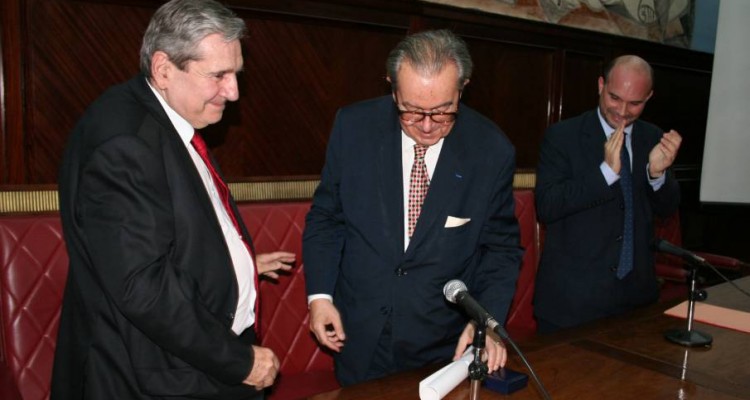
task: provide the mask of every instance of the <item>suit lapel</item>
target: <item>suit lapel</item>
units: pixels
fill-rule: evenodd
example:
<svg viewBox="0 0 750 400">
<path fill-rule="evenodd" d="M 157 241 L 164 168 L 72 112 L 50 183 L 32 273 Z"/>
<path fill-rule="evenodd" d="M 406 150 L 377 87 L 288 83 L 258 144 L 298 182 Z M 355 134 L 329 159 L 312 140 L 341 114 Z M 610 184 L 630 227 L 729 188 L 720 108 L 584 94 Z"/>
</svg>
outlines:
<svg viewBox="0 0 750 400">
<path fill-rule="evenodd" d="M 215 221 L 215 228 L 222 232 L 208 193 L 189 153 L 158 99 L 148 86 L 144 77 L 139 76 L 134 86 L 134 91 L 144 106 L 148 108 L 155 120 L 161 127 L 164 133 L 162 143 L 165 148 L 164 152 L 165 160 L 173 160 L 167 164 L 180 174 L 184 176 L 196 198 L 209 219 Z"/>
<path fill-rule="evenodd" d="M 582 153 L 584 156 L 589 158 L 589 164 L 599 165 L 603 161 L 604 148 L 603 146 L 607 139 L 606 133 L 604 132 L 596 110 L 590 111 L 583 121 L 583 133 L 584 131 L 582 146 L 584 146 L 584 150 Z"/>
<path fill-rule="evenodd" d="M 440 217 L 445 214 L 445 209 L 455 194 L 460 192 L 465 172 L 462 168 L 461 157 L 465 154 L 464 149 L 463 137 L 459 119 L 451 132 L 445 139 L 432 177 L 431 177 L 429 190 L 424 202 L 412 239 L 405 255 L 409 257 L 423 241 L 428 240 L 430 235 L 440 232 L 446 219 Z"/>
<path fill-rule="evenodd" d="M 401 129 L 394 107 L 391 115 L 383 120 L 388 122 L 378 128 L 378 134 L 381 139 L 378 144 L 378 153 L 376 171 L 378 179 L 375 194 L 379 199 L 381 217 L 380 220 L 384 222 L 383 235 L 391 246 L 398 251 L 398 254 L 403 254 L 404 248 L 404 234 L 403 185 L 402 164 Z"/>
</svg>

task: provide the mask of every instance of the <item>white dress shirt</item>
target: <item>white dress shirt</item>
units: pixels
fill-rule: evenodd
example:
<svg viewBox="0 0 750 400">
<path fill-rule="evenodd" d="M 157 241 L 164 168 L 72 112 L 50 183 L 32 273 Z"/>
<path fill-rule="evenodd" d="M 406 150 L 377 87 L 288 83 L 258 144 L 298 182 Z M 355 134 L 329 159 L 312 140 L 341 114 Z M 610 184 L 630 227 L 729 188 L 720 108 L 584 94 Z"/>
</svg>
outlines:
<svg viewBox="0 0 750 400">
<path fill-rule="evenodd" d="M 235 333 L 239 334 L 254 324 L 255 320 L 254 306 L 257 294 L 255 290 L 255 269 L 254 262 L 245 243 L 227 213 L 210 172 L 201 157 L 190 143 L 195 131 L 188 121 L 183 118 L 167 104 L 158 92 L 148 83 L 164 109 L 186 147 L 208 193 L 228 247 L 235 272 L 238 286 L 238 302 L 233 322 L 232 329 Z M 206 265 L 206 268 L 212 268 L 212 265 Z"/>
</svg>

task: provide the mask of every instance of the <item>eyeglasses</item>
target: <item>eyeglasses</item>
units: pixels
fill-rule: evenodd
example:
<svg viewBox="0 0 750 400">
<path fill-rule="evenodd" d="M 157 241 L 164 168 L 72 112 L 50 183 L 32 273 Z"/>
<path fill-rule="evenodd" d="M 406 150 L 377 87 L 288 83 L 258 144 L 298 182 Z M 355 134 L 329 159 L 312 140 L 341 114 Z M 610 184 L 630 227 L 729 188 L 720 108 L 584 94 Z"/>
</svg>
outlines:
<svg viewBox="0 0 750 400">
<path fill-rule="evenodd" d="M 404 123 L 413 124 L 423 121 L 425 117 L 429 117 L 433 122 L 441 124 L 447 124 L 455 121 L 458 112 L 432 112 L 408 111 L 399 109 L 398 112 L 400 118 Z"/>
<path fill-rule="evenodd" d="M 410 125 L 418 123 L 422 121 L 428 116 L 432 122 L 440 124 L 448 124 L 455 121 L 459 110 L 452 112 L 430 112 L 416 111 L 402 110 L 398 102 L 398 98 L 396 95 L 396 101 L 399 117 L 403 122 Z"/>
</svg>

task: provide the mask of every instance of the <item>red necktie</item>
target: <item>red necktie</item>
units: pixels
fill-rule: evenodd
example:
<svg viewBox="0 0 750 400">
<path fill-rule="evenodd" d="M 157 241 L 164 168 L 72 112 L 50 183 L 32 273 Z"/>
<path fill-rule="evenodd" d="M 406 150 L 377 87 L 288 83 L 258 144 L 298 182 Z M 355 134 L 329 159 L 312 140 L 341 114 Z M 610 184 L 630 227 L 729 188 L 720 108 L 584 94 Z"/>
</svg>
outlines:
<svg viewBox="0 0 750 400">
<path fill-rule="evenodd" d="M 414 146 L 415 156 L 413 165 L 411 170 L 408 209 L 408 237 L 411 238 L 413 234 L 417 221 L 421 212 L 422 205 L 427 193 L 429 186 L 429 179 L 424 159 L 426 151 L 428 147 L 416 144 Z"/>
<path fill-rule="evenodd" d="M 236 216 L 230 203 L 230 193 L 226 184 L 216 170 L 209 156 L 206 144 L 200 135 L 196 132 L 191 140 L 191 143 L 207 167 L 209 171 L 227 214 L 230 218 L 238 234 L 242 237 L 242 241 L 247 249 L 251 259 L 255 259 L 253 252 L 251 248 L 243 236 Z M 254 283 L 256 296 L 255 307 L 256 316 L 255 321 L 255 326 L 256 332 L 259 332 L 259 314 L 260 310 L 258 306 L 259 302 L 259 287 L 257 265 L 254 277 Z"/>
</svg>

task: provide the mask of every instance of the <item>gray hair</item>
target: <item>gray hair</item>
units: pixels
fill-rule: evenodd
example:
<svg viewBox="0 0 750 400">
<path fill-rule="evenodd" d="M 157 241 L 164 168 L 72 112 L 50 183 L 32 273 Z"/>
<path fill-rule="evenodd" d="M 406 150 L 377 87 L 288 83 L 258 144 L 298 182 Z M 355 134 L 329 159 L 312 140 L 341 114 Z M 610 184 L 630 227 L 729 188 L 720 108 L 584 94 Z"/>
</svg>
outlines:
<svg viewBox="0 0 750 400">
<path fill-rule="evenodd" d="M 212 34 L 221 34 L 226 42 L 242 39 L 247 31 L 244 21 L 223 5 L 213 0 L 172 0 L 160 7 L 153 16 L 145 33 L 140 53 L 140 66 L 142 73 L 151 78 L 151 64 L 153 54 L 157 51 L 163 51 L 180 70 L 184 70 L 189 61 L 200 60 L 202 56 L 197 48 L 201 40 Z"/>
<path fill-rule="evenodd" d="M 430 76 L 441 72 L 448 63 L 454 63 L 458 70 L 458 89 L 462 90 L 467 80 L 471 77 L 473 65 L 466 43 L 460 38 L 448 30 L 434 30 L 421 32 L 405 37 L 390 53 L 386 62 L 386 71 L 391 83 L 393 92 L 398 88 L 397 74 L 403 63 L 407 61 L 416 71 Z"/>
</svg>

